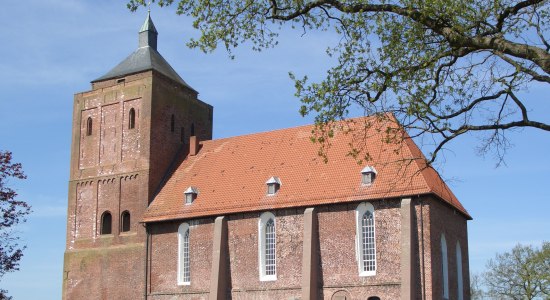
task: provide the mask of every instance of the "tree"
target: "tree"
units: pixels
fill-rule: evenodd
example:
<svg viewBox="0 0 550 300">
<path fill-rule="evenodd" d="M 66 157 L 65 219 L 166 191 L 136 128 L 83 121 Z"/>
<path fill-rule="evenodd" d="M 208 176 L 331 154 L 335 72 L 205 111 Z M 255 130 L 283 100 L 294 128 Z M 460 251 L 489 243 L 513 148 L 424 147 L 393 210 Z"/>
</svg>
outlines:
<svg viewBox="0 0 550 300">
<path fill-rule="evenodd" d="M 537 266 L 540 271 L 539 273 L 541 278 L 541 282 L 540 289 L 542 295 L 545 295 L 546 299 L 550 298 L 550 242 L 544 242 L 536 258 Z"/>
<path fill-rule="evenodd" d="M 474 273 L 470 275 L 470 299 L 473 300 L 480 300 L 484 299 L 484 292 L 481 285 L 481 279 L 480 274 Z"/>
<path fill-rule="evenodd" d="M 388 141 L 398 141 L 409 137 L 417 138 L 429 152 L 428 159 L 432 163 L 451 140 L 469 133 L 477 133 L 481 138 L 479 153 L 493 152 L 500 164 L 509 145 L 506 132 L 513 129 L 528 128 L 550 131 L 550 122 L 532 117 L 532 112 L 544 99 L 530 99 L 521 92 L 536 86 L 547 88 L 550 83 L 550 44 L 548 38 L 550 12 L 548 0 L 356 0 L 239 0 L 156 0 L 161 7 L 177 4 L 177 13 L 194 17 L 194 27 L 201 31 L 200 39 L 191 39 L 188 46 L 209 52 L 221 45 L 231 54 L 232 49 L 245 42 L 250 42 L 256 51 L 276 46 L 280 30 L 291 28 L 306 32 L 313 30 L 332 31 L 341 36 L 340 42 L 327 50 L 329 54 L 338 58 L 336 65 L 329 69 L 325 79 L 317 83 L 310 83 L 307 77 L 297 78 L 291 74 L 296 86 L 296 94 L 303 104 L 300 111 L 302 115 L 314 114 L 317 127 L 313 139 L 323 144 L 329 142 L 335 128 L 334 121 L 346 118 L 350 112 L 359 110 L 368 115 L 391 112 L 408 133 L 397 133 L 390 128 Z M 359 158 L 370 158 L 360 147 L 353 146 L 349 153 Z M 146 0 L 129 0 L 128 7 L 134 11 L 141 5 L 146 5 Z"/>
<path fill-rule="evenodd" d="M 25 202 L 20 200 L 16 200 L 17 192 L 8 186 L 9 178 L 25 179 L 26 175 L 24 174 L 20 163 L 11 163 L 12 153 L 8 151 L 0 151 L 0 244 L 0 278 L 6 273 L 18 270 L 19 266 L 19 262 L 23 255 L 23 251 L 25 247 L 18 245 L 19 237 L 15 235 L 14 227 L 19 224 L 26 221 L 26 217 L 31 211 L 30 206 Z M 7 296 L 7 291 L 0 289 L 0 300 L 12 298 Z"/>
<path fill-rule="evenodd" d="M 506 252 L 502 254 L 497 254 L 495 258 L 490 260 L 487 264 L 487 272 L 483 273 L 483 279 L 485 284 L 488 289 L 487 294 L 497 299 L 550 299 L 550 242 L 544 242 L 540 250 L 531 246 L 516 245 L 511 252 Z"/>
</svg>

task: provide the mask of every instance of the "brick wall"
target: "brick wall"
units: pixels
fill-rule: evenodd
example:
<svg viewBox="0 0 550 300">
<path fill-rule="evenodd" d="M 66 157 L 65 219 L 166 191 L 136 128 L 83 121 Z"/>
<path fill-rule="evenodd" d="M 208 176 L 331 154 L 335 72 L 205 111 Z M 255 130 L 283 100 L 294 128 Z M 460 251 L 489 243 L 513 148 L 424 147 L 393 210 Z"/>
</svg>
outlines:
<svg viewBox="0 0 550 300">
<path fill-rule="evenodd" d="M 80 137 L 80 150 L 79 165 L 80 169 L 92 167 L 98 164 L 99 156 L 96 149 L 100 148 L 99 147 L 99 136 L 97 133 L 100 127 L 100 111 L 97 107 L 93 107 L 95 108 L 86 109 L 81 112 Z M 91 120 L 91 127 L 92 135 L 88 136 L 87 133 L 88 120 Z"/>
<path fill-rule="evenodd" d="M 354 299 L 365 299 L 370 296 L 378 296 L 383 298 L 394 299 L 399 298 L 400 268 L 400 238 L 401 228 L 399 207 L 401 203 L 397 200 L 384 200 L 370 202 L 374 207 L 376 243 L 376 258 L 377 266 L 376 275 L 363 277 L 359 275 L 358 263 L 356 259 L 355 240 L 356 231 L 355 210 L 360 203 L 335 205 L 320 207 L 318 211 L 320 250 L 321 257 L 323 294 L 325 299 L 331 299 L 333 293 L 342 289 L 348 291 Z"/>
<path fill-rule="evenodd" d="M 212 138 L 212 120 L 209 113 L 214 109 L 210 105 L 198 100 L 196 92 L 185 87 L 174 84 L 171 80 L 159 73 L 153 71 L 153 79 L 151 111 L 150 162 L 149 185 L 151 193 L 149 197 L 150 202 L 170 172 L 166 172 L 183 160 L 188 150 L 192 127 L 194 127 L 194 134 L 201 140 L 208 140 Z M 172 129 L 172 115 L 174 120 Z"/>
<path fill-rule="evenodd" d="M 178 228 L 181 223 L 177 222 L 172 222 L 160 224 L 153 224 L 150 228 L 151 237 L 150 240 L 150 292 L 153 299 L 162 299 L 167 295 L 177 295 L 186 296 L 190 299 L 201 299 L 207 297 L 210 283 L 211 262 L 212 256 L 212 249 L 213 219 L 204 219 L 196 221 L 198 224 L 194 225 L 190 222 L 190 236 L 189 234 L 190 247 L 191 285 L 177 285 L 178 239 Z"/>
<path fill-rule="evenodd" d="M 183 158 L 190 134 L 191 124 L 195 124 L 195 130 L 202 140 L 212 137 L 212 107 L 196 99 L 197 93 L 177 84 L 154 71 L 147 71 L 128 76 L 122 80 L 116 79 L 94 83 L 92 91 L 76 94 L 74 101 L 72 141 L 67 228 L 67 247 L 65 255 L 63 290 L 63 299 L 138 299 L 144 296 L 146 236 L 145 229 L 139 222 L 146 207 L 166 175 L 171 163 Z M 112 234 L 101 234 L 101 216 L 108 211 L 112 217 Z M 130 231 L 121 233 L 120 218 L 123 211 L 130 212 Z M 170 130 L 170 117 L 173 113 L 176 118 L 175 131 Z M 129 126 L 131 108 L 135 113 L 135 123 L 133 127 Z M 211 258 L 212 246 L 200 245 L 204 250 Z M 87 134 L 88 118 L 92 119 L 92 135 Z M 186 141 L 182 141 L 181 127 L 186 128 Z"/>
<path fill-rule="evenodd" d="M 140 120 L 142 111 L 141 110 L 141 98 L 130 100 L 123 102 L 122 131 L 122 152 L 121 156 L 122 161 L 130 161 L 138 159 L 140 154 L 141 148 L 140 132 L 141 124 Z M 134 109 L 135 115 L 134 114 L 135 119 L 134 128 L 130 129 L 130 118 L 129 114 L 131 109 Z"/>
<path fill-rule="evenodd" d="M 115 299 L 126 300 L 143 299 L 144 291 L 144 283 L 143 279 L 144 269 L 144 252 L 142 244 L 138 244 L 126 243 L 126 244 L 107 249 L 95 248 L 82 249 L 65 253 L 63 281 L 63 299 L 86 299 L 109 300 Z"/>
<path fill-rule="evenodd" d="M 416 286 L 416 294 L 418 299 L 432 299 L 432 267 L 430 232 L 430 208 L 426 202 L 430 199 L 423 197 L 414 199 L 414 210 L 416 218 L 415 218 L 414 223 L 417 229 L 413 234 L 416 233 L 415 239 L 415 245 L 417 250 L 414 268 L 417 270 L 415 278 Z"/>
<path fill-rule="evenodd" d="M 449 299 L 457 299 L 457 288 L 456 245 L 458 240 L 462 251 L 462 267 L 464 295 L 464 299 L 470 299 L 469 283 L 468 244 L 466 219 L 454 209 L 438 200 L 433 198 L 428 198 L 425 203 L 429 206 L 430 218 L 430 227 L 429 231 L 430 235 L 430 247 L 428 248 L 431 253 L 432 297 L 435 299 L 442 297 L 443 293 L 443 283 L 441 249 L 441 234 L 445 235 L 447 247 L 448 274 L 449 288 Z"/>
<path fill-rule="evenodd" d="M 149 162 L 150 108 L 152 72 L 145 72 L 139 76 L 133 75 L 134 80 L 112 85 L 99 87 L 90 91 L 76 94 L 74 98 L 73 127 L 73 135 L 71 157 L 71 181 L 116 174 L 139 171 L 149 168 Z M 128 123 L 128 113 L 132 107 L 136 112 L 136 126 L 130 130 Z M 89 116 L 92 120 L 92 134 L 87 136 L 87 120 Z"/>
<path fill-rule="evenodd" d="M 319 232 L 319 253 L 320 275 L 318 279 L 322 287 L 319 293 L 322 299 L 332 299 L 333 295 L 344 293 L 354 299 L 366 299 L 371 296 L 378 296 L 382 299 L 399 299 L 401 284 L 401 203 L 399 199 L 371 201 L 375 209 L 377 270 L 375 276 L 359 277 L 355 246 L 355 209 L 359 203 L 329 205 L 316 207 Z M 232 299 L 301 299 L 304 208 L 271 211 L 276 217 L 277 281 L 261 281 L 259 274 L 258 241 L 258 223 L 261 212 L 230 215 L 227 220 L 231 295 Z M 449 246 L 449 278 L 451 299 L 456 299 L 456 262 L 455 243 L 459 238 L 462 250 L 464 285 L 466 291 L 469 287 L 466 230 L 466 220 L 462 215 L 454 213 L 452 208 L 431 197 L 413 199 L 413 248 L 418 250 L 411 254 L 414 272 L 413 281 L 418 300 L 424 294 L 426 299 L 440 299 L 440 244 L 438 235 L 445 230 Z M 208 294 L 212 251 L 213 218 L 193 220 L 198 224 L 191 228 L 191 286 L 177 286 L 177 227 L 186 220 L 151 224 L 151 291 L 152 299 L 207 299 Z M 469 292 L 465 291 L 463 299 L 469 299 Z"/>
<path fill-rule="evenodd" d="M 386 299 L 399 299 L 400 277 L 400 200 L 372 201 L 375 208 L 376 241 L 377 257 L 377 276 L 359 277 L 355 249 L 355 210 L 358 203 L 317 207 L 318 216 L 321 274 L 319 279 L 323 287 L 320 293 L 324 299 L 331 299 L 335 292 L 344 290 L 351 294 L 354 299 L 365 299 L 370 296 L 379 296 Z M 258 243 L 258 225 L 260 213 L 247 213 L 228 216 L 228 240 L 232 295 L 233 299 L 295 299 L 301 298 L 303 234 L 303 208 L 272 211 L 276 216 L 276 229 L 277 281 L 260 281 L 259 272 Z M 177 227 L 180 223 L 166 223 L 152 224 L 151 288 L 154 299 L 165 299 L 160 295 L 173 294 L 179 299 L 200 299 L 207 296 L 209 285 L 205 278 L 209 277 L 211 253 L 204 253 L 203 250 L 211 251 L 212 227 L 212 219 L 202 219 L 191 231 L 191 286 L 178 287 L 176 278 L 177 262 Z M 198 268 L 192 263 L 198 259 L 204 262 Z M 201 243 L 209 246 L 199 247 Z"/>
<path fill-rule="evenodd" d="M 298 297 L 301 292 L 301 282 L 303 223 L 303 209 L 292 209 L 288 210 L 272 211 L 275 215 L 276 255 L 276 269 L 277 281 L 260 281 L 259 271 L 258 240 L 259 213 L 249 213 L 230 216 L 228 220 L 228 236 L 231 270 L 231 281 L 233 288 L 232 295 L 241 299 L 243 294 L 254 295 L 249 298 L 267 299 L 274 296 L 273 292 L 268 292 L 264 290 L 280 290 L 279 294 L 284 294 L 286 299 L 292 296 Z"/>
</svg>

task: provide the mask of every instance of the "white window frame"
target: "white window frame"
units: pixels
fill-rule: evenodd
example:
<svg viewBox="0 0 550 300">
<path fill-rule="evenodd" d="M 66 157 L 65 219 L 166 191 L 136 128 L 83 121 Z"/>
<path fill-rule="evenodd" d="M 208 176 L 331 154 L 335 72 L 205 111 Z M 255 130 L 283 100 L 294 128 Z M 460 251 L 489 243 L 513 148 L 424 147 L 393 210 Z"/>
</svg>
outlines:
<svg viewBox="0 0 550 300">
<path fill-rule="evenodd" d="M 195 187 L 191 186 L 184 191 L 184 201 L 185 205 L 190 205 L 196 200 L 198 193 L 199 195 L 199 190 Z"/>
<path fill-rule="evenodd" d="M 463 282 L 462 261 L 462 256 L 461 247 L 459 241 L 457 241 L 456 248 L 456 259 L 457 269 L 457 299 L 459 300 L 463 300 Z"/>
<path fill-rule="evenodd" d="M 442 232 L 441 237 L 441 260 L 442 266 L 443 294 L 443 299 L 449 299 L 449 291 L 448 270 L 448 255 L 446 239 L 444 234 Z"/>
<path fill-rule="evenodd" d="M 361 185 L 364 186 L 369 186 L 373 184 L 376 178 L 377 172 L 375 168 L 370 166 L 366 166 L 366 167 L 362 169 L 361 174 L 362 174 L 361 179 Z"/>
<path fill-rule="evenodd" d="M 362 173 L 362 185 L 370 185 L 372 184 L 374 180 L 373 179 L 375 175 L 373 172 L 368 172 L 366 173 Z"/>
<path fill-rule="evenodd" d="M 376 226 L 373 226 L 373 233 L 374 239 L 373 243 L 374 251 L 374 270 L 370 270 L 366 271 L 363 268 L 365 261 L 363 257 L 363 239 L 362 216 L 368 211 L 372 214 L 373 218 L 373 224 L 375 224 L 375 214 L 373 205 L 369 203 L 365 202 L 360 204 L 359 204 L 355 211 L 356 215 L 356 236 L 355 240 L 356 250 L 356 259 L 358 266 L 358 270 L 359 276 L 372 276 L 376 275 L 377 264 L 376 243 Z"/>
<path fill-rule="evenodd" d="M 185 205 L 189 205 L 193 203 L 194 198 L 195 194 L 191 193 L 186 193 L 185 196 Z"/>
<path fill-rule="evenodd" d="M 268 195 L 272 195 L 276 194 L 277 190 L 277 184 L 275 183 L 271 183 L 267 185 L 268 187 L 267 195 L 268 193 Z"/>
<path fill-rule="evenodd" d="M 270 196 L 277 194 L 277 193 L 281 186 L 281 181 L 279 177 L 273 176 L 266 181 L 267 189 L 267 195 Z"/>
<path fill-rule="evenodd" d="M 276 219 L 274 214 L 270 212 L 264 212 L 260 217 L 258 223 L 258 249 L 259 267 L 260 281 L 273 281 L 277 279 L 276 264 L 277 255 L 276 254 L 277 244 L 276 231 Z M 275 239 L 274 244 L 275 256 L 275 274 L 269 275 L 266 274 L 266 232 L 265 228 L 267 223 L 270 219 L 274 221 Z"/>
<path fill-rule="evenodd" d="M 190 227 L 188 223 L 182 223 L 178 228 L 178 258 L 177 279 L 178 285 L 190 285 L 190 246 L 188 238 L 187 244 L 187 248 L 185 249 L 184 244 L 184 238 L 186 233 L 189 232 L 189 237 L 190 239 Z M 189 277 L 185 279 L 185 270 L 187 267 L 189 270 Z M 187 254 L 187 262 L 185 259 L 185 254 Z M 187 250 L 187 253 L 184 254 L 185 250 Z"/>
</svg>

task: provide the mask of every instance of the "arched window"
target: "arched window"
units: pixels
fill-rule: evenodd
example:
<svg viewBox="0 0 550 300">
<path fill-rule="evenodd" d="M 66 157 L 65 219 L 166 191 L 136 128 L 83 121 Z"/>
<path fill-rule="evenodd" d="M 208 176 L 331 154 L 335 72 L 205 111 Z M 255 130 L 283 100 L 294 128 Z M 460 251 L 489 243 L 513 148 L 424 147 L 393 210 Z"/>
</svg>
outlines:
<svg viewBox="0 0 550 300">
<path fill-rule="evenodd" d="M 189 245 L 190 228 L 188 223 L 184 223 L 179 226 L 178 231 L 178 271 L 177 275 L 179 285 L 190 285 L 190 243 Z"/>
<path fill-rule="evenodd" d="M 463 300 L 463 284 L 462 263 L 462 257 L 460 244 L 457 240 L 456 249 L 456 260 L 457 268 L 456 266 L 457 274 L 457 299 L 459 300 Z"/>
<path fill-rule="evenodd" d="M 352 299 L 351 295 L 348 291 L 344 290 L 339 290 L 332 294 L 331 300 L 350 300 Z"/>
<path fill-rule="evenodd" d="M 446 241 L 445 236 L 444 234 L 441 234 L 441 257 L 442 269 L 443 291 L 443 299 L 449 299 L 449 292 L 448 273 L 448 266 L 447 249 L 447 245 Z"/>
<path fill-rule="evenodd" d="M 266 242 L 265 251 L 265 263 L 266 275 L 275 275 L 276 266 L 275 255 L 275 224 L 273 219 L 269 219 L 265 226 L 265 244 Z"/>
<path fill-rule="evenodd" d="M 171 128 L 171 132 L 174 132 L 175 128 L 175 117 L 172 113 L 171 118 L 171 124 L 170 122 L 171 126 L 170 124 Z"/>
<path fill-rule="evenodd" d="M 131 129 L 135 128 L 135 109 L 133 108 L 131 108 L 129 112 L 129 123 L 128 128 Z"/>
<path fill-rule="evenodd" d="M 376 251 L 374 207 L 369 203 L 361 203 L 356 210 L 356 257 L 358 262 L 359 272 L 359 276 L 371 276 L 376 274 Z"/>
<path fill-rule="evenodd" d="M 86 130 L 86 134 L 87 136 L 91 136 L 92 134 L 93 125 L 92 121 L 93 122 L 91 117 L 88 117 L 87 119 Z"/>
<path fill-rule="evenodd" d="M 376 296 L 372 296 L 367 299 L 368 300 L 380 300 L 380 297 Z"/>
<path fill-rule="evenodd" d="M 112 217 L 110 212 L 107 211 L 102 214 L 101 221 L 100 234 L 104 235 L 105 234 L 111 234 L 112 232 Z"/>
<path fill-rule="evenodd" d="M 185 141 L 185 128 L 183 127 L 181 127 L 181 134 L 180 138 L 182 143 L 186 142 Z"/>
<path fill-rule="evenodd" d="M 130 231 L 131 225 L 130 227 L 131 222 L 130 224 L 131 217 L 130 219 L 130 214 L 128 211 L 124 211 L 121 215 L 121 222 L 120 231 L 122 232 L 126 232 Z"/>
<path fill-rule="evenodd" d="M 193 122 L 191 125 L 191 136 L 195 136 L 195 127 Z"/>
<path fill-rule="evenodd" d="M 276 227 L 274 214 L 265 211 L 260 217 L 258 229 L 259 231 L 259 249 L 260 281 L 267 281 L 276 280 Z"/>
</svg>

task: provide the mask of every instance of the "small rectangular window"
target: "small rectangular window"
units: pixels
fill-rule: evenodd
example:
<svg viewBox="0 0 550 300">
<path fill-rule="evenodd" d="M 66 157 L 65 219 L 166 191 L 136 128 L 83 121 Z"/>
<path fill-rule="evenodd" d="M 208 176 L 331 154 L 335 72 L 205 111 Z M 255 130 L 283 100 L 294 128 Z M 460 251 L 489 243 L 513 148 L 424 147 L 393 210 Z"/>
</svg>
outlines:
<svg viewBox="0 0 550 300">
<path fill-rule="evenodd" d="M 372 177 L 373 173 L 369 172 L 370 173 L 366 173 L 362 174 L 362 184 L 369 185 L 372 183 Z"/>
<path fill-rule="evenodd" d="M 189 194 L 185 194 L 185 203 L 187 204 L 191 204 L 193 202 L 194 198 L 194 194 L 192 193 L 187 193 Z"/>
<path fill-rule="evenodd" d="M 124 211 L 121 215 L 121 232 L 126 232 L 130 231 L 131 226 L 130 225 L 130 214 L 128 211 Z"/>
<path fill-rule="evenodd" d="M 86 134 L 87 136 L 91 136 L 93 131 L 93 122 L 91 117 L 88 117 L 87 119 L 86 130 Z"/>
</svg>

